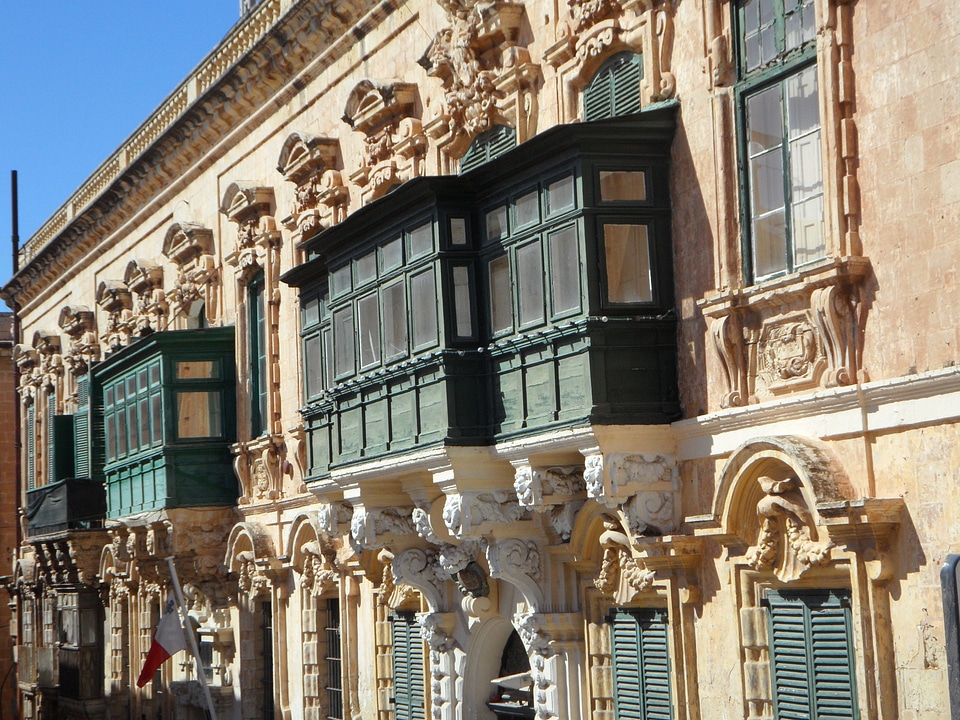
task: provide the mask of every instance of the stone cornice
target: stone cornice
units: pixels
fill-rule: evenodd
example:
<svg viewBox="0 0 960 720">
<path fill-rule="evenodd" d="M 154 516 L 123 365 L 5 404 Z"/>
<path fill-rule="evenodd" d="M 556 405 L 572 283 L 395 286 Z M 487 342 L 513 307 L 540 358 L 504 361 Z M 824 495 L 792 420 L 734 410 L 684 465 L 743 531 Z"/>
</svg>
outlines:
<svg viewBox="0 0 960 720">
<path fill-rule="evenodd" d="M 224 137 L 246 123 L 247 119 L 271 100 L 293 79 L 310 67 L 312 76 L 319 72 L 315 58 L 348 51 L 350 43 L 338 43 L 352 28 L 365 34 L 375 22 L 395 9 L 393 1 L 355 0 L 338 1 L 332 13 L 330 0 L 299 0 L 281 15 L 282 0 L 266 0 L 228 35 L 166 102 L 130 137 L 21 249 L 21 270 L 0 292 L 0 298 L 16 300 L 21 308 L 42 293 L 52 281 L 61 279 L 86 255 L 220 143 Z"/>
</svg>

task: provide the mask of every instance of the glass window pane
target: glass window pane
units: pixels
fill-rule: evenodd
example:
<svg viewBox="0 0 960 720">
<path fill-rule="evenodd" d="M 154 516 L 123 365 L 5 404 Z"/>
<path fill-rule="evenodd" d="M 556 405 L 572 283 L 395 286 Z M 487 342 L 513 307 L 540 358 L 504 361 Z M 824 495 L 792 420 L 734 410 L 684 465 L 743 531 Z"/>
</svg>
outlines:
<svg viewBox="0 0 960 720">
<path fill-rule="evenodd" d="M 574 190 L 574 177 L 570 175 L 548 184 L 547 193 L 548 213 L 554 214 L 575 205 Z"/>
<path fill-rule="evenodd" d="M 416 257 L 433 251 L 433 227 L 432 223 L 428 223 L 415 229 L 410 232 L 410 249 L 412 257 Z"/>
<path fill-rule="evenodd" d="M 124 385 L 123 381 L 119 381 L 114 387 L 115 393 L 115 401 L 117 405 L 122 405 L 125 399 L 124 389 Z"/>
<path fill-rule="evenodd" d="M 752 229 L 755 266 L 755 273 L 759 277 L 786 270 L 786 233 L 783 210 L 781 210 L 754 220 Z"/>
<path fill-rule="evenodd" d="M 114 397 L 114 387 L 110 386 L 105 389 L 105 409 L 111 409 L 115 402 Z"/>
<path fill-rule="evenodd" d="M 81 632 L 81 644 L 87 647 L 98 645 L 98 635 L 97 631 L 98 621 L 98 612 L 94 609 L 85 609 L 81 611 L 81 620 L 80 624 Z"/>
<path fill-rule="evenodd" d="M 125 407 L 121 407 L 117 413 L 116 420 L 117 450 L 117 456 L 124 456 L 127 452 L 127 415 Z"/>
<path fill-rule="evenodd" d="M 745 37 L 745 48 L 746 64 L 747 70 L 752 70 L 758 68 L 760 64 L 760 51 L 759 34 L 756 33 Z"/>
<path fill-rule="evenodd" d="M 519 319 L 521 325 L 543 320 L 544 314 L 543 268 L 541 247 L 539 242 L 533 242 L 518 248 L 516 252 L 517 272 L 518 276 L 517 287 L 518 291 Z"/>
<path fill-rule="evenodd" d="M 160 363 L 156 363 L 149 366 L 150 382 L 151 386 L 157 385 L 160 381 Z"/>
<path fill-rule="evenodd" d="M 318 296 L 303 301 L 302 310 L 302 325 L 304 329 L 309 328 L 320 322 L 320 304 Z"/>
<path fill-rule="evenodd" d="M 323 389 L 321 343 L 320 335 L 314 335 L 305 339 L 303 349 L 305 370 L 304 374 L 305 394 L 308 399 L 317 395 Z"/>
<path fill-rule="evenodd" d="M 143 368 L 138 371 L 138 392 L 144 392 L 148 387 L 147 372 L 147 368 Z"/>
<path fill-rule="evenodd" d="M 182 439 L 189 438 L 199 438 L 220 437 L 222 433 L 222 425 L 220 393 L 212 391 L 177 392 L 177 436 Z"/>
<path fill-rule="evenodd" d="M 354 372 L 355 368 L 354 327 L 352 306 L 348 306 L 334 312 L 333 317 L 335 352 L 335 373 L 337 377 Z"/>
<path fill-rule="evenodd" d="M 792 215 L 794 252 L 794 265 L 799 265 L 816 260 L 823 257 L 825 253 L 825 243 L 823 225 L 823 198 L 820 194 L 794 206 Z"/>
<path fill-rule="evenodd" d="M 774 27 L 770 26 L 762 29 L 760 33 L 761 65 L 766 65 L 774 60 L 778 56 L 775 31 Z"/>
<path fill-rule="evenodd" d="M 404 284 L 399 282 L 383 288 L 382 293 L 382 308 L 384 339 L 384 354 L 387 360 L 405 355 L 407 350 L 407 323 Z"/>
<path fill-rule="evenodd" d="M 786 89 L 786 98 L 789 135 L 791 139 L 811 132 L 818 129 L 820 125 L 816 67 L 810 67 L 802 72 L 788 78 L 785 83 Z"/>
<path fill-rule="evenodd" d="M 334 369 L 334 356 L 332 340 L 332 329 L 328 327 L 321 332 L 322 342 L 322 348 L 324 363 L 324 370 L 323 387 L 328 388 L 333 385 L 335 376 Z"/>
<path fill-rule="evenodd" d="M 126 395 L 128 399 L 133 400 L 136 394 L 137 390 L 136 375 L 131 375 L 126 378 Z"/>
<path fill-rule="evenodd" d="M 412 277 L 410 283 L 413 326 L 413 347 L 419 347 L 436 342 L 438 333 L 437 318 L 437 295 L 433 268 Z"/>
<path fill-rule="evenodd" d="M 155 445 L 162 443 L 163 433 L 163 419 L 161 397 L 160 393 L 156 393 L 151 396 L 151 416 L 152 438 L 152 444 Z"/>
<path fill-rule="evenodd" d="M 783 122 L 780 89 L 778 85 L 751 96 L 747 101 L 748 151 L 751 156 L 781 146 L 783 139 Z"/>
<path fill-rule="evenodd" d="M 105 418 L 106 422 L 105 435 L 106 433 L 106 452 L 108 461 L 117 458 L 117 448 L 116 419 L 114 413 L 108 413 Z"/>
<path fill-rule="evenodd" d="M 599 175 L 600 185 L 600 201 L 646 201 L 646 192 L 645 173 L 641 171 L 601 171 Z"/>
<path fill-rule="evenodd" d="M 743 4 L 744 29 L 747 34 L 755 33 L 759 28 L 759 0 L 749 0 Z"/>
<path fill-rule="evenodd" d="M 219 377 L 219 363 L 216 361 L 182 361 L 176 363 L 176 377 L 179 379 L 206 379 Z"/>
<path fill-rule="evenodd" d="M 630 303 L 651 302 L 653 298 L 647 225 L 604 224 L 603 229 L 606 269 L 608 300 L 612 303 Z"/>
<path fill-rule="evenodd" d="M 489 240 L 498 239 L 506 235 L 508 231 L 507 226 L 507 210 L 506 206 L 502 206 L 490 211 L 486 214 L 486 238 Z"/>
<path fill-rule="evenodd" d="M 515 209 L 517 226 L 522 227 L 539 221 L 539 193 L 534 191 L 516 199 L 515 204 Z"/>
<path fill-rule="evenodd" d="M 358 323 L 360 346 L 360 365 L 362 369 L 378 364 L 380 360 L 380 322 L 378 298 L 376 294 L 371 294 L 357 300 Z"/>
<path fill-rule="evenodd" d="M 550 281 L 552 312 L 556 314 L 580 308 L 580 270 L 577 233 L 574 225 L 548 236 L 550 259 Z"/>
<path fill-rule="evenodd" d="M 352 290 L 351 275 L 351 270 L 349 264 L 332 272 L 330 280 L 332 297 L 337 297 Z"/>
<path fill-rule="evenodd" d="M 450 218 L 450 240 L 452 245 L 457 246 L 463 246 L 468 244 L 466 222 L 466 218 Z"/>
<path fill-rule="evenodd" d="M 784 178 L 781 152 L 776 150 L 753 158 L 750 162 L 752 193 L 751 215 L 756 217 L 783 207 L 784 203 L 784 195 L 783 184 Z"/>
<path fill-rule="evenodd" d="M 403 263 L 402 239 L 398 238 L 382 246 L 381 250 L 383 269 L 386 271 L 400 267 Z"/>
<path fill-rule="evenodd" d="M 149 396 L 144 394 L 139 401 L 139 436 L 140 434 L 139 444 L 141 448 L 146 448 L 151 444 L 150 425 L 150 419 Z"/>
<path fill-rule="evenodd" d="M 513 325 L 512 306 L 512 294 L 511 289 L 508 257 L 504 255 L 490 261 L 488 266 L 490 291 L 490 306 L 492 329 L 494 333 L 512 329 Z"/>
<path fill-rule="evenodd" d="M 453 278 L 456 324 L 456 335 L 462 338 L 474 336 L 471 300 L 470 274 L 468 266 L 453 266 Z"/>
<path fill-rule="evenodd" d="M 359 285 L 372 281 L 376 278 L 377 270 L 377 263 L 376 252 L 374 251 L 363 256 L 356 261 L 356 282 Z"/>
</svg>

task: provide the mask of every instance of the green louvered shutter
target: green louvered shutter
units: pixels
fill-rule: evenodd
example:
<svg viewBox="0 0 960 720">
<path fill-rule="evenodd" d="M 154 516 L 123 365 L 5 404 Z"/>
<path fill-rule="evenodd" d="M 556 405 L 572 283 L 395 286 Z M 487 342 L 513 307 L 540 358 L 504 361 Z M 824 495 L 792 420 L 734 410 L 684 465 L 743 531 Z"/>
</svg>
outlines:
<svg viewBox="0 0 960 720">
<path fill-rule="evenodd" d="M 391 618 L 393 634 L 394 707 L 395 720 L 423 720 L 425 716 L 424 705 L 424 674 L 422 641 L 418 626 L 412 613 L 400 613 Z"/>
<path fill-rule="evenodd" d="M 615 55 L 600 68 L 583 93 L 584 121 L 590 121 L 636 113 L 641 110 L 640 84 L 642 79 L 642 55 L 628 52 Z"/>
<path fill-rule="evenodd" d="M 89 377 L 85 375 L 77 378 L 77 410 L 74 417 L 74 451 L 75 473 L 78 478 L 87 478 L 91 477 L 90 456 L 90 440 Z"/>
<path fill-rule="evenodd" d="M 839 592 L 795 593 L 769 591 L 765 602 L 769 614 L 775 709 L 776 718 L 784 720 L 826 720 L 832 718 L 858 718 L 854 675 L 852 639 L 850 624 L 849 594 Z"/>
<path fill-rule="evenodd" d="M 26 434 L 26 463 L 27 489 L 30 490 L 36 488 L 36 462 L 35 458 L 36 446 L 36 412 L 35 403 L 28 405 L 26 416 L 27 429 Z"/>
<path fill-rule="evenodd" d="M 507 126 L 499 125 L 477 136 L 461 160 L 459 172 L 463 174 L 499 156 L 516 147 L 516 130 Z"/>
<path fill-rule="evenodd" d="M 46 482 L 48 484 L 56 481 L 56 460 L 55 456 L 56 434 L 55 418 L 56 412 L 56 395 L 52 390 L 48 390 L 46 398 L 46 413 L 45 417 L 46 441 L 46 445 L 45 449 L 46 453 Z"/>
<path fill-rule="evenodd" d="M 615 696 L 618 720 L 672 720 L 672 709 L 670 686 L 670 668 L 666 612 L 659 610 L 618 611 L 611 616 L 611 623 Z"/>
</svg>

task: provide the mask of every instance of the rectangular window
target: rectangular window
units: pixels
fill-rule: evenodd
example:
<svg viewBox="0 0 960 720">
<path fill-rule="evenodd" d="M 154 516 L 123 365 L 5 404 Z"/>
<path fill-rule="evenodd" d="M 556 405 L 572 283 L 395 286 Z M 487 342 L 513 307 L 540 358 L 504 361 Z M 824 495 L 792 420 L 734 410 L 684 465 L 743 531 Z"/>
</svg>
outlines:
<svg viewBox="0 0 960 720">
<path fill-rule="evenodd" d="M 381 290 L 384 340 L 384 356 L 388 361 L 405 355 L 407 351 L 407 322 L 405 288 L 402 280 L 385 287 Z"/>
<path fill-rule="evenodd" d="M 267 343 L 267 324 L 264 281 L 262 274 L 248 284 L 248 354 L 250 383 L 251 437 L 256 437 L 268 429 L 268 397 L 267 368 L 268 364 Z M 200 367 L 202 364 L 190 363 Z"/>
<path fill-rule="evenodd" d="M 472 286 L 470 268 L 465 265 L 455 265 L 452 269 L 452 278 L 453 282 L 456 337 L 461 338 L 469 338 L 474 336 L 472 304 Z"/>
<path fill-rule="evenodd" d="M 381 359 L 380 322 L 379 305 L 377 295 L 373 293 L 360 298 L 357 302 L 358 330 L 360 349 L 360 368 L 365 369 L 379 364 Z"/>
<path fill-rule="evenodd" d="M 392 634 L 392 657 L 394 686 L 393 691 L 393 706 L 396 720 L 423 720 L 425 713 L 423 641 L 413 613 L 399 613 L 391 618 Z"/>
<path fill-rule="evenodd" d="M 325 628 L 326 665 L 327 720 L 343 720 L 343 699 L 340 609 L 338 599 L 326 599 Z"/>
<path fill-rule="evenodd" d="M 618 720 L 670 720 L 673 716 L 667 616 L 664 610 L 643 609 L 639 610 L 615 610 L 610 619 L 615 701 Z"/>
<path fill-rule="evenodd" d="M 450 242 L 452 246 L 460 247 L 468 245 L 467 222 L 466 218 L 453 217 L 449 219 L 450 235 Z"/>
<path fill-rule="evenodd" d="M 358 259 L 355 264 L 356 284 L 358 287 L 376 279 L 377 273 L 377 259 L 376 252 L 372 251 Z"/>
<path fill-rule="evenodd" d="M 550 257 L 550 289 L 552 314 L 557 315 L 573 310 L 579 310 L 581 301 L 579 246 L 576 226 L 571 225 L 548 236 L 548 246 Z"/>
<path fill-rule="evenodd" d="M 745 168 L 743 206 L 745 233 L 749 238 L 750 263 L 746 266 L 754 281 L 789 272 L 824 257 L 826 250 L 818 83 L 817 79 L 814 6 L 812 0 L 746 0 L 740 4 L 738 15 L 740 81 L 738 85 L 739 119 L 742 129 L 741 165 Z"/>
<path fill-rule="evenodd" d="M 352 286 L 351 267 L 347 265 L 331 272 L 330 279 L 331 294 L 334 298 L 339 297 L 352 290 Z"/>
<path fill-rule="evenodd" d="M 304 339 L 303 348 L 305 372 L 304 371 L 305 394 L 307 399 L 312 398 L 319 394 L 323 388 L 323 358 L 321 350 L 321 337 L 318 333 Z"/>
<path fill-rule="evenodd" d="M 858 718 L 849 593 L 836 591 L 814 592 L 771 591 L 767 591 L 763 605 L 767 608 L 775 718 L 800 718 L 822 720 L 829 718 Z"/>
<path fill-rule="evenodd" d="M 401 237 L 385 244 L 381 249 L 382 266 L 384 272 L 392 270 L 401 267 L 403 263 L 403 245 Z"/>
<path fill-rule="evenodd" d="M 355 351 L 353 309 L 351 304 L 334 312 L 333 317 L 334 341 L 335 345 L 334 356 L 335 376 L 338 378 L 355 372 Z"/>
<path fill-rule="evenodd" d="M 420 348 L 436 343 L 438 335 L 437 308 L 437 296 L 434 272 L 432 268 L 411 277 L 410 284 L 413 327 L 412 337 L 414 348 Z"/>
<path fill-rule="evenodd" d="M 540 241 L 535 241 L 517 248 L 516 253 L 519 321 L 521 326 L 544 321 L 544 293 L 543 284 L 544 280 L 542 255 Z"/>
<path fill-rule="evenodd" d="M 409 236 L 410 258 L 418 257 L 432 252 L 434 248 L 433 227 L 433 223 L 427 223 L 409 232 Z"/>
<path fill-rule="evenodd" d="M 623 304 L 652 302 L 653 297 L 648 230 L 647 225 L 603 223 L 603 234 L 606 268 L 607 299 L 610 303 Z"/>
<path fill-rule="evenodd" d="M 506 206 L 500 206 L 486 213 L 485 220 L 486 234 L 485 236 L 487 240 L 494 240 L 505 236 L 508 232 L 507 219 L 507 210 Z"/>
<path fill-rule="evenodd" d="M 503 255 L 490 261 L 488 265 L 489 279 L 491 326 L 491 330 L 495 334 L 510 330 L 513 326 L 512 297 L 508 256 Z"/>
<path fill-rule="evenodd" d="M 540 220 L 539 203 L 539 192 L 536 190 L 520 197 L 515 200 L 515 211 L 516 227 L 519 228 L 536 223 Z"/>
</svg>

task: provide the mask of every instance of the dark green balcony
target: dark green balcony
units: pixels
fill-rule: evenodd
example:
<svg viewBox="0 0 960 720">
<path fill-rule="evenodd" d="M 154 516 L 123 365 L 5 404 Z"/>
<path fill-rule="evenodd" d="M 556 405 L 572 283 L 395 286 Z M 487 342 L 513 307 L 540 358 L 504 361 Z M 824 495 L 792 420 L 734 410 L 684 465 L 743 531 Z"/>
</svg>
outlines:
<svg viewBox="0 0 960 720">
<path fill-rule="evenodd" d="M 233 327 L 159 332 L 124 348 L 94 368 L 96 399 L 101 404 L 105 444 L 103 474 L 106 482 L 108 518 L 118 518 L 146 511 L 192 506 L 230 505 L 236 502 L 237 487 L 228 446 L 235 440 L 235 375 Z"/>
</svg>

